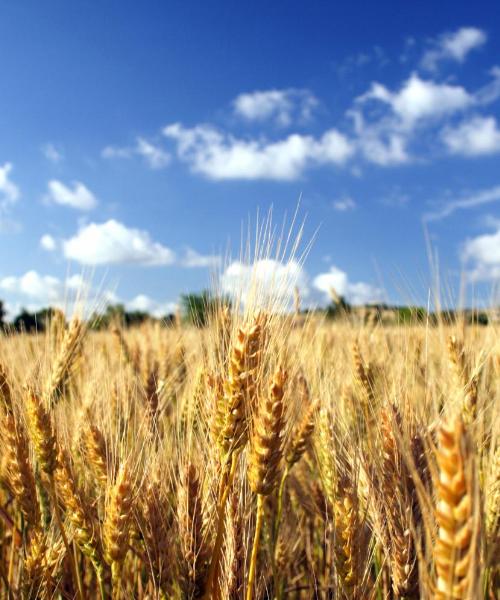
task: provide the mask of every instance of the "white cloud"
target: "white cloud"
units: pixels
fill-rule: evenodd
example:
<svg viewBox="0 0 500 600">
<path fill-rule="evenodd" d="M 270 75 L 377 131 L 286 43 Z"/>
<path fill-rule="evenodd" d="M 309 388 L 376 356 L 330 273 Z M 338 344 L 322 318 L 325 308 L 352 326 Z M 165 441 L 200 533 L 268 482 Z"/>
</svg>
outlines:
<svg viewBox="0 0 500 600">
<path fill-rule="evenodd" d="M 490 280 L 500 280 L 500 227 L 493 234 L 484 234 L 471 239 L 466 240 L 462 252 L 462 260 L 467 264 L 472 264 L 471 268 L 468 272 L 469 279 L 473 281 Z"/>
<path fill-rule="evenodd" d="M 305 169 L 309 166 L 328 164 L 342 164 L 354 153 L 354 146 L 344 135 L 333 129 L 326 132 L 318 139 L 308 135 L 293 134 L 282 140 L 274 142 L 258 139 L 242 140 L 223 134 L 210 125 L 199 125 L 193 128 L 185 128 L 177 122 L 164 128 L 164 135 L 177 143 L 177 152 L 180 159 L 188 163 L 193 171 L 215 180 L 236 179 L 250 179 L 294 180 L 301 176 Z"/>
<path fill-rule="evenodd" d="M 128 311 L 139 311 L 148 313 L 157 318 L 165 317 L 166 315 L 175 313 L 177 309 L 177 304 L 174 302 L 159 302 L 144 294 L 139 294 L 130 301 L 126 302 L 125 306 Z"/>
<path fill-rule="evenodd" d="M 485 44 L 487 40 L 487 36 L 484 31 L 475 27 L 462 27 L 456 31 L 443 34 L 432 44 L 432 48 L 426 51 L 421 61 L 422 67 L 431 70 L 435 70 L 439 62 L 443 60 L 453 60 L 457 62 L 462 63 L 471 51 Z"/>
<path fill-rule="evenodd" d="M 187 248 L 184 256 L 181 262 L 184 267 L 191 268 L 214 268 L 220 265 L 221 261 L 221 257 L 218 255 L 203 255 L 191 248 Z"/>
<path fill-rule="evenodd" d="M 490 71 L 490 73 L 492 80 L 478 90 L 475 94 L 477 104 L 482 105 L 486 105 L 490 104 L 495 101 L 500 97 L 500 67 L 494 66 Z"/>
<path fill-rule="evenodd" d="M 434 127 L 441 121 L 450 119 L 475 107 L 488 105 L 500 96 L 500 67 L 491 70 L 492 81 L 474 92 L 470 92 L 460 85 L 439 82 L 422 78 L 415 72 L 395 91 L 378 82 L 373 83 L 367 93 L 356 98 L 354 106 L 346 113 L 352 120 L 357 137 L 356 141 L 357 149 L 365 159 L 380 166 L 387 166 L 407 163 L 415 159 L 410 155 L 409 146 L 414 141 L 427 143 L 435 134 Z M 469 152 L 484 152 L 496 144 L 495 123 L 488 121 L 473 121 L 474 126 L 481 125 L 481 129 L 478 133 L 463 129 L 456 131 L 449 126 L 441 132 L 441 138 L 450 146 L 458 148 L 465 134 L 472 138 L 475 144 Z M 428 136 L 416 136 L 419 131 L 426 128 L 431 130 Z"/>
<path fill-rule="evenodd" d="M 311 92 L 307 90 L 289 89 L 277 90 L 255 91 L 251 93 L 244 93 L 239 95 L 234 102 L 234 107 L 235 113 L 249 121 L 263 121 L 269 119 L 274 119 L 280 126 L 288 126 L 295 120 L 306 121 L 311 118 L 311 113 L 318 104 L 318 101 Z"/>
<path fill-rule="evenodd" d="M 9 175 L 12 170 L 12 164 L 7 162 L 2 166 L 0 166 L 0 209 L 5 209 L 9 206 L 17 202 L 20 196 L 20 192 L 18 186 L 11 181 Z"/>
<path fill-rule="evenodd" d="M 16 232 L 21 228 L 20 224 L 10 218 L 10 214 L 12 207 L 16 204 L 20 197 L 20 192 L 19 188 L 10 178 L 10 174 L 13 168 L 11 163 L 8 162 L 3 165 L 0 165 L 0 232 Z"/>
<path fill-rule="evenodd" d="M 135 151 L 146 160 L 149 166 L 153 169 L 161 169 L 168 165 L 170 161 L 170 155 L 158 146 L 154 145 L 143 138 L 138 138 Z"/>
<path fill-rule="evenodd" d="M 423 80 L 416 74 L 412 74 L 409 78 L 397 92 L 393 92 L 380 83 L 373 83 L 371 89 L 357 99 L 358 103 L 370 100 L 376 100 L 388 105 L 399 119 L 402 127 L 410 129 L 423 119 L 436 118 L 457 112 L 471 106 L 475 101 L 474 96 L 470 94 L 461 86 L 435 82 L 430 80 Z"/>
<path fill-rule="evenodd" d="M 345 272 L 332 265 L 328 272 L 317 275 L 313 281 L 313 286 L 318 290 L 325 294 L 325 298 L 330 299 L 330 290 L 333 288 L 337 294 L 344 297 L 352 304 L 357 305 L 378 302 L 383 299 L 383 292 L 378 288 L 370 284 L 363 282 L 352 283 Z"/>
<path fill-rule="evenodd" d="M 152 240 L 147 231 L 127 227 L 118 221 L 112 219 L 100 224 L 91 223 L 81 228 L 75 236 L 63 241 L 63 250 L 66 258 L 88 265 L 123 264 L 138 264 L 154 266 L 172 264 L 176 258 L 173 251 L 159 243 Z"/>
<path fill-rule="evenodd" d="M 442 138 L 451 153 L 472 156 L 482 155 L 495 153 L 500 151 L 500 130 L 494 117 L 487 117 L 475 116 L 454 127 L 447 127 L 442 132 Z"/>
<path fill-rule="evenodd" d="M 221 291 L 241 301 L 245 305 L 271 307 L 278 311 L 291 309 L 293 303 L 294 289 L 298 288 L 303 299 L 309 295 L 306 273 L 300 264 L 294 260 L 283 262 L 272 259 L 260 259 L 251 264 L 235 261 L 229 264 L 221 276 Z"/>
<path fill-rule="evenodd" d="M 42 148 L 42 152 L 46 159 L 51 162 L 55 164 L 60 163 L 63 159 L 63 155 L 61 151 L 56 148 L 54 144 L 50 143 L 46 143 Z"/>
<path fill-rule="evenodd" d="M 93 289 L 89 281 L 84 279 L 81 274 L 75 274 L 63 279 L 50 275 L 42 275 L 33 269 L 19 276 L 8 276 L 0 279 L 0 289 L 7 298 L 8 311 L 11 318 L 17 315 L 22 307 L 33 312 L 49 306 L 61 308 L 70 316 L 76 309 L 81 314 L 85 313 L 89 315 L 96 309 L 103 306 L 103 301 L 117 300 L 113 293 L 109 291 L 98 291 Z"/>
<path fill-rule="evenodd" d="M 35 270 L 31 270 L 20 276 L 11 276 L 5 277 L 0 280 L 0 289 L 6 292 L 17 295 L 24 296 L 43 303 L 61 301 L 64 293 L 64 284 L 56 277 L 45 275 L 45 276 L 38 274 Z"/>
<path fill-rule="evenodd" d="M 357 149 L 364 157 L 368 161 L 381 166 L 387 166 L 403 164 L 410 161 L 410 157 L 407 150 L 408 138 L 408 131 L 403 131 L 398 122 L 392 118 L 384 118 L 368 123 L 360 109 L 356 108 L 347 111 L 347 115 L 352 119 L 355 132 L 357 136 L 356 143 Z"/>
<path fill-rule="evenodd" d="M 162 318 L 169 314 L 175 313 L 177 306 L 175 302 L 160 302 L 144 294 L 140 294 L 128 301 L 124 301 L 111 290 L 96 290 L 79 274 L 75 274 L 62 280 L 54 276 L 40 274 L 36 271 L 31 270 L 20 276 L 9 276 L 0 279 L 0 289 L 4 295 L 9 296 L 6 305 L 10 319 L 15 317 L 23 307 L 32 312 L 36 311 L 49 306 L 61 308 L 69 315 L 77 308 L 89 315 L 95 311 L 102 312 L 106 305 L 119 303 L 125 305 L 126 310 L 146 312 L 158 318 Z"/>
<path fill-rule="evenodd" d="M 44 250 L 49 251 L 53 251 L 57 248 L 57 243 L 53 236 L 49 234 L 44 234 L 40 239 L 40 245 Z"/>
<path fill-rule="evenodd" d="M 57 180 L 51 180 L 48 184 L 48 193 L 45 197 L 46 201 L 62 205 L 69 206 L 78 210 L 87 211 L 91 210 L 97 206 L 97 200 L 93 193 L 82 183 L 78 181 L 72 182 L 72 187 L 68 186 Z"/>
<path fill-rule="evenodd" d="M 131 158 L 135 155 L 142 157 L 151 169 L 161 169 L 167 166 L 170 162 L 171 158 L 170 154 L 157 145 L 149 141 L 142 137 L 138 137 L 134 146 L 126 147 L 106 146 L 101 152 L 101 156 L 106 159 L 127 159 Z"/>
<path fill-rule="evenodd" d="M 433 221 L 440 220 L 449 216 L 458 210 L 467 209 L 472 209 L 482 205 L 500 201 L 500 185 L 494 187 L 478 191 L 472 194 L 456 200 L 452 200 L 444 203 L 442 207 L 435 211 L 426 213 L 424 216 L 424 221 Z"/>
<path fill-rule="evenodd" d="M 336 211 L 343 212 L 354 210 L 356 207 L 356 203 L 350 196 L 346 196 L 333 201 L 333 207 Z"/>
</svg>

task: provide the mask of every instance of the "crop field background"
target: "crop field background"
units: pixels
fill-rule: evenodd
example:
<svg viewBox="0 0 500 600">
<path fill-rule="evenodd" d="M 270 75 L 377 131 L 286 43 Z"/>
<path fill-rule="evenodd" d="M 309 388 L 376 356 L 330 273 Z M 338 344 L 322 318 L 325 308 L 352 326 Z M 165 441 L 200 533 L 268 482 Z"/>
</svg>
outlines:
<svg viewBox="0 0 500 600">
<path fill-rule="evenodd" d="M 178 322 L 167 326 L 148 323 L 126 330 L 116 321 L 106 331 L 90 332 L 76 316 L 66 324 L 62 313 L 55 313 L 45 334 L 4 336 L 1 346 L 0 590 L 3 598 L 486 598 L 498 598 L 500 582 L 500 350 L 496 325 L 358 325 L 347 318 L 330 321 L 251 308 L 239 312 L 222 306 L 212 311 L 209 324 L 201 329 Z"/>
</svg>

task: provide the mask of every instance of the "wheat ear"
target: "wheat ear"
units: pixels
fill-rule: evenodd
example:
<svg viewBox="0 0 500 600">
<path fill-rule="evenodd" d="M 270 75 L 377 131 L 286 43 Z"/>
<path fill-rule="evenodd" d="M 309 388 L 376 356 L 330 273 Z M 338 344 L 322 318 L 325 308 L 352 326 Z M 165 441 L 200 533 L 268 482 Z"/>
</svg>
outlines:
<svg viewBox="0 0 500 600">
<path fill-rule="evenodd" d="M 250 450 L 248 472 L 248 478 L 251 489 L 257 496 L 257 517 L 248 576 L 246 600 L 252 600 L 255 580 L 261 529 L 263 520 L 264 498 L 272 492 L 279 478 L 283 451 L 283 436 L 285 427 L 284 390 L 287 377 L 286 373 L 283 369 L 279 368 L 274 375 L 269 392 L 261 404 L 256 415 Z"/>
<path fill-rule="evenodd" d="M 132 513 L 133 491 L 129 467 L 125 462 L 120 468 L 114 484 L 111 488 L 103 528 L 103 536 L 105 557 L 111 568 L 112 574 L 113 596 L 118 597 L 120 592 L 121 584 L 121 567 L 128 550 L 129 533 Z"/>
<path fill-rule="evenodd" d="M 102 548 L 100 544 L 96 519 L 89 509 L 90 503 L 84 496 L 83 492 L 78 486 L 75 478 L 71 461 L 66 451 L 60 450 L 58 457 L 58 467 L 55 473 L 55 478 L 58 494 L 64 505 L 66 515 L 73 528 L 75 540 L 82 552 L 89 558 L 96 573 L 100 585 L 101 597 L 105 597 L 103 585 L 104 581 L 104 565 Z"/>
<path fill-rule="evenodd" d="M 461 417 L 455 417 L 441 427 L 438 433 L 438 447 L 436 456 L 439 468 L 439 479 L 437 483 L 437 501 L 435 514 L 438 525 L 438 536 L 434 546 L 434 558 L 437 577 L 434 598 L 438 600 L 452 599 L 457 600 L 469 598 L 472 591 L 472 585 L 475 543 L 474 536 L 474 510 L 472 482 L 473 475 L 470 451 L 466 431 Z"/>
<path fill-rule="evenodd" d="M 75 316 L 71 322 L 65 334 L 45 385 L 43 395 L 44 398 L 49 405 L 56 403 L 64 394 L 73 367 L 81 347 L 82 339 L 84 330 L 82 322 Z"/>
<path fill-rule="evenodd" d="M 41 522 L 40 509 L 37 501 L 36 486 L 32 467 L 29 458 L 29 449 L 28 440 L 24 428 L 17 421 L 12 413 L 5 416 L 2 423 L 2 432 L 6 457 L 6 468 L 8 483 L 23 514 L 29 524 L 34 528 L 40 528 Z"/>
</svg>

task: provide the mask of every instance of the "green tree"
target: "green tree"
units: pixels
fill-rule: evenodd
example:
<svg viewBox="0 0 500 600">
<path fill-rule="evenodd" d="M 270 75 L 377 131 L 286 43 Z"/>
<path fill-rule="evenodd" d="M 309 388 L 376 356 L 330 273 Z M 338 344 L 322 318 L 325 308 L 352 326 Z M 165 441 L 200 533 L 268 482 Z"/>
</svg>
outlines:
<svg viewBox="0 0 500 600">
<path fill-rule="evenodd" d="M 229 299 L 224 297 L 218 297 L 212 296 L 210 292 L 205 290 L 200 293 L 192 293 L 181 296 L 180 300 L 181 310 L 183 318 L 198 327 L 203 327 L 207 325 L 211 316 L 222 306 L 226 305 L 230 305 Z"/>
<path fill-rule="evenodd" d="M 351 312 L 351 305 L 347 302 L 343 296 L 338 296 L 337 300 L 331 302 L 327 307 L 326 311 L 327 317 L 332 318 L 336 318 L 340 317 L 345 316 Z"/>
</svg>

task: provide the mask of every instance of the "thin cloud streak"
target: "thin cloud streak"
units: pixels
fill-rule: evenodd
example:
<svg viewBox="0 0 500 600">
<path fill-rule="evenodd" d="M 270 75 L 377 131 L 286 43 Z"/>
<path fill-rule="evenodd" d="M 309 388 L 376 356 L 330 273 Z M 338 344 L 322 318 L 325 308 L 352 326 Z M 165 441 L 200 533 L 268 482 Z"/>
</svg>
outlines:
<svg viewBox="0 0 500 600">
<path fill-rule="evenodd" d="M 448 217 L 458 210 L 475 208 L 475 207 L 495 202 L 500 201 L 500 185 L 499 185 L 492 188 L 480 191 L 459 200 L 449 202 L 443 206 L 440 210 L 424 214 L 423 219 L 425 222 L 438 221 Z"/>
</svg>

